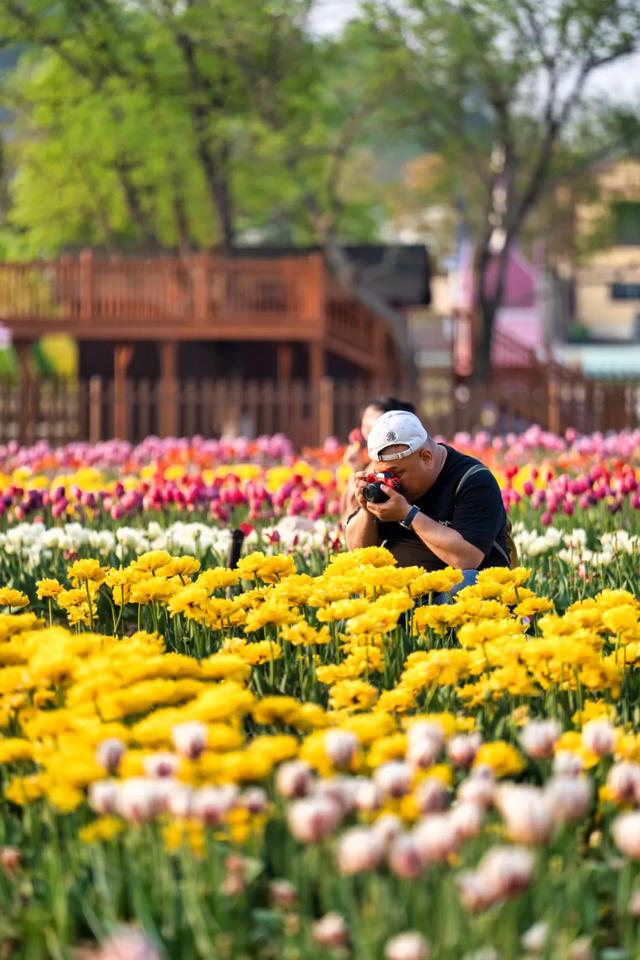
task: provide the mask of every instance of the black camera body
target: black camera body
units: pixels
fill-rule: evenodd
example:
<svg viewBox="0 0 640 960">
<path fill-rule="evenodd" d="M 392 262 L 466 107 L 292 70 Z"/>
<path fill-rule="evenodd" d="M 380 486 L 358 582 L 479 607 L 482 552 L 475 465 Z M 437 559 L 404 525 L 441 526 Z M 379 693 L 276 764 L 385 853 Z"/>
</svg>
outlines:
<svg viewBox="0 0 640 960">
<path fill-rule="evenodd" d="M 363 478 L 368 482 L 363 489 L 363 496 L 366 501 L 370 503 L 381 503 L 385 502 L 390 498 L 380 489 L 383 484 L 397 490 L 399 489 L 399 480 L 392 471 L 385 471 L 380 473 L 370 474 Z"/>
</svg>

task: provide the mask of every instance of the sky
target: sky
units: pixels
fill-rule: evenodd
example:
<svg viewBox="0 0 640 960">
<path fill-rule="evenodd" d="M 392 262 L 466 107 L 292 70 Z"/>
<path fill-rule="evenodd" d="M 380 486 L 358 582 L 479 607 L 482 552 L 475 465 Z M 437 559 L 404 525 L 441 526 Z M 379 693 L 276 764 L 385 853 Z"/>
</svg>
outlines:
<svg viewBox="0 0 640 960">
<path fill-rule="evenodd" d="M 599 69 L 590 80 L 587 89 L 590 94 L 597 96 L 604 96 L 629 103 L 640 103 L 640 52 L 615 63 Z M 360 0 L 316 0 L 312 18 L 313 27 L 320 33 L 331 33 L 340 29 L 357 11 L 360 5 Z"/>
</svg>

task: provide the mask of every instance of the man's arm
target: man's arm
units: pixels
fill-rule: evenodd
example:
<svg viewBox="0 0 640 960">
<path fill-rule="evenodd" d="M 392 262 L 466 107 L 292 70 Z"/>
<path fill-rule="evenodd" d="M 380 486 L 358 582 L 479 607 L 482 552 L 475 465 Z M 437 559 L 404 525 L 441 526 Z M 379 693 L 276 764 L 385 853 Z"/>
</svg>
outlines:
<svg viewBox="0 0 640 960">
<path fill-rule="evenodd" d="M 378 544 L 378 532 L 375 517 L 370 514 L 366 508 L 360 507 L 351 517 L 347 523 L 345 530 L 345 537 L 348 549 L 351 550 L 361 547 L 374 546 Z"/>
<path fill-rule="evenodd" d="M 362 547 L 378 545 L 379 539 L 376 518 L 370 510 L 371 505 L 363 498 L 363 489 L 366 484 L 363 471 L 355 474 L 353 481 L 353 494 L 356 512 L 351 515 L 346 522 L 345 535 L 347 546 L 350 550 Z"/>
<path fill-rule="evenodd" d="M 420 511 L 413 520 L 412 529 L 427 547 L 446 564 L 457 569 L 477 569 L 486 555 L 482 551 L 466 540 L 456 530 L 435 521 Z M 411 504 L 404 496 L 384 484 L 382 488 L 389 498 L 384 504 L 368 504 L 369 512 L 382 521 L 402 521 L 408 514 Z M 355 516 L 348 527 L 356 520 Z M 357 546 L 370 544 L 358 543 Z"/>
<path fill-rule="evenodd" d="M 477 569 L 484 559 L 485 554 L 462 537 L 460 533 L 452 528 L 439 523 L 420 511 L 412 524 L 412 529 L 420 538 L 424 544 L 446 564 L 457 569 Z"/>
</svg>

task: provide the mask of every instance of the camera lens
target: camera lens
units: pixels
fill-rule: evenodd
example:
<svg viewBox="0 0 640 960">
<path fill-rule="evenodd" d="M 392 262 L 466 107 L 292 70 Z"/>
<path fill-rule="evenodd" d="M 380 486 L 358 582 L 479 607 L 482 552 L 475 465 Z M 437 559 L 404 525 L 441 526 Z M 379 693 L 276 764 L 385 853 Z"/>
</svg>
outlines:
<svg viewBox="0 0 640 960">
<path fill-rule="evenodd" d="M 363 496 L 366 501 L 372 503 L 382 503 L 387 501 L 388 497 L 381 489 L 381 482 L 373 482 L 366 485 L 363 489 Z"/>
</svg>

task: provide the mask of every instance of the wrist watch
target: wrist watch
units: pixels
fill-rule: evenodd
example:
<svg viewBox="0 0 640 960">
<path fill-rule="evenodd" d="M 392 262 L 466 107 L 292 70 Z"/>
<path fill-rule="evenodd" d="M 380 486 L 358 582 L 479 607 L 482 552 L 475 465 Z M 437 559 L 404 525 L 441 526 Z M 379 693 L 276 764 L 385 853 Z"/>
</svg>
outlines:
<svg viewBox="0 0 640 960">
<path fill-rule="evenodd" d="M 406 529 L 411 529 L 413 523 L 417 514 L 420 512 L 420 508 L 413 504 L 407 514 L 403 520 L 399 521 L 400 525 Z"/>
</svg>

